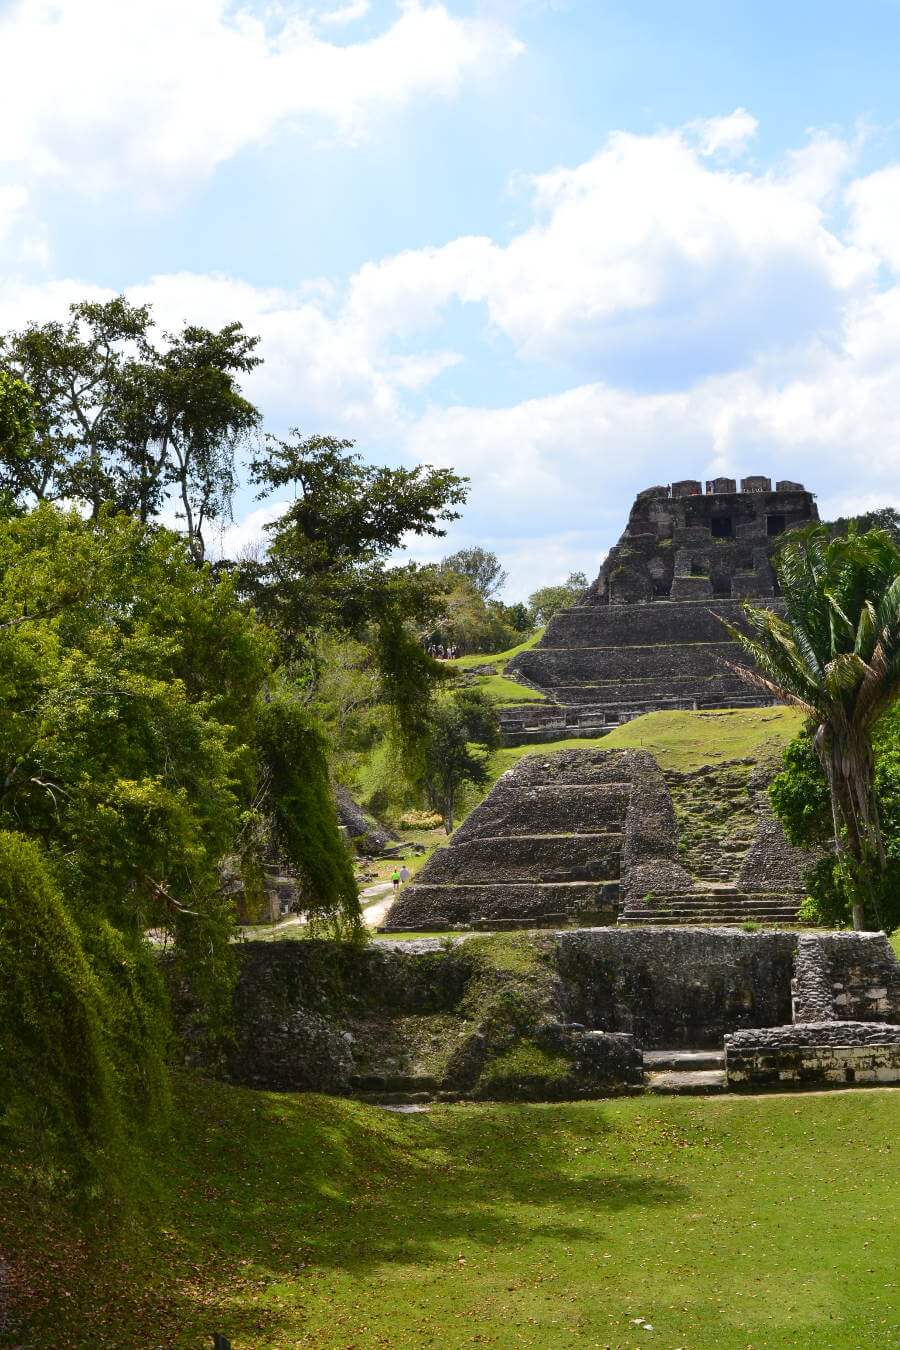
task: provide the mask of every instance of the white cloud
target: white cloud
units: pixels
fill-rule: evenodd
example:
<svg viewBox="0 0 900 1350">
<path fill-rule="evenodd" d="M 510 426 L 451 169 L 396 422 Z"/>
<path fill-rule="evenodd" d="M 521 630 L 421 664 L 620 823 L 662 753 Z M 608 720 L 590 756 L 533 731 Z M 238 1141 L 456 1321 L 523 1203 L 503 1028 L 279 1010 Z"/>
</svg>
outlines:
<svg viewBox="0 0 900 1350">
<path fill-rule="evenodd" d="M 355 22 L 364 17 L 370 11 L 370 0 L 349 0 L 349 2 L 335 9 L 326 11 L 319 16 L 319 22 L 329 25 L 343 26 Z"/>
<path fill-rule="evenodd" d="M 847 190 L 847 198 L 851 216 L 853 238 L 862 248 L 871 249 L 895 272 L 900 272 L 900 166 L 894 165 L 875 172 L 852 183 Z"/>
<path fill-rule="evenodd" d="M 730 156 L 741 154 L 758 130 L 758 120 L 744 108 L 740 107 L 729 115 L 700 120 L 691 124 L 690 129 L 695 131 L 698 137 L 702 155 L 709 156 L 719 154 Z"/>
<path fill-rule="evenodd" d="M 0 158 L 34 177 L 53 174 L 87 190 L 129 190 L 152 200 L 207 176 L 218 164 L 264 139 L 282 124 L 323 121 L 348 138 L 358 137 L 378 109 L 400 106 L 423 94 L 453 95 L 465 78 L 489 70 L 521 49 L 506 29 L 485 19 L 454 17 L 439 0 L 402 0 L 396 19 L 375 37 L 339 46 L 318 36 L 296 5 L 236 9 L 224 0 L 19 0 L 0 17 Z"/>
<path fill-rule="evenodd" d="M 829 226 L 822 202 L 849 168 L 850 150 L 841 142 L 816 137 L 775 172 L 741 173 L 708 162 L 684 132 L 663 132 L 649 137 L 615 133 L 594 158 L 572 169 L 558 169 L 531 180 L 535 223 L 503 245 L 487 238 L 461 238 L 440 247 L 407 252 L 364 267 L 351 282 L 347 309 L 377 329 L 420 333 L 436 322 L 450 299 L 484 304 L 491 324 L 510 341 L 523 360 L 567 360 L 625 383 L 676 382 L 743 364 L 761 345 L 788 345 L 835 326 L 847 297 L 868 285 L 875 264 L 870 252 L 840 238 Z M 719 129 L 723 144 L 738 134 Z"/>
<path fill-rule="evenodd" d="M 10 185 L 5 187 L 0 185 L 0 243 L 4 240 L 11 232 L 20 219 L 28 200 L 27 190 L 22 185 Z"/>
</svg>

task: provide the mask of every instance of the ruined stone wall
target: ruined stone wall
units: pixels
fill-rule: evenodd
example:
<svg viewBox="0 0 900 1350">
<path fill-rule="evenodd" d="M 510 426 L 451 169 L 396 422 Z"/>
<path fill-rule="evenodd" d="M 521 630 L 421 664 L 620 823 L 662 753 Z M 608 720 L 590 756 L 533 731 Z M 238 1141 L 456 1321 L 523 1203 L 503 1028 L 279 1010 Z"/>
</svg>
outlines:
<svg viewBox="0 0 900 1350">
<path fill-rule="evenodd" d="M 791 1022 L 791 979 L 807 985 L 804 962 L 793 959 L 806 934 L 705 929 L 622 930 L 614 928 L 372 944 L 366 947 L 312 940 L 246 943 L 238 949 L 239 977 L 233 998 L 235 1035 L 223 1073 L 233 1081 L 260 1088 L 348 1093 L 422 1092 L 434 1096 L 565 1098 L 595 1096 L 641 1083 L 641 1050 L 726 1046 L 726 1069 L 735 1085 L 840 1081 L 892 1081 L 883 1072 L 900 1064 L 898 1014 L 872 1019 Z M 882 934 L 816 935 L 831 996 L 862 987 L 877 972 L 896 990 L 898 966 Z M 176 1010 L 191 1058 L 190 1012 L 175 998 Z"/>
<path fill-rule="evenodd" d="M 900 1083 L 900 1026 L 880 1025 L 864 1022 L 820 1022 L 763 1030 L 743 1031 L 725 1038 L 727 1082 L 730 1087 L 777 1087 Z"/>
<path fill-rule="evenodd" d="M 819 518 L 813 497 L 801 485 L 782 483 L 774 489 L 702 493 L 700 484 L 688 481 L 668 488 L 660 486 L 641 491 L 632 507 L 627 528 L 608 556 L 587 595 L 588 602 L 599 605 L 636 604 L 657 598 L 686 599 L 722 598 L 774 595 L 774 578 L 768 559 L 784 531 Z"/>
<path fill-rule="evenodd" d="M 653 928 L 630 930 L 596 930 L 559 934 L 558 961 L 567 996 L 567 1011 L 572 1020 L 593 1027 L 630 1033 L 642 1048 L 701 1047 L 721 1046 L 723 1034 L 740 1028 L 778 1025 L 788 1021 L 791 1014 L 791 977 L 796 936 L 787 932 L 746 933 L 727 929 Z"/>
<path fill-rule="evenodd" d="M 792 1023 L 767 1030 L 756 1029 L 725 1037 L 726 1075 L 730 1086 L 826 1085 L 831 1084 L 900 1082 L 900 967 L 884 933 L 845 933 L 802 934 L 798 939 L 792 983 Z"/>
</svg>

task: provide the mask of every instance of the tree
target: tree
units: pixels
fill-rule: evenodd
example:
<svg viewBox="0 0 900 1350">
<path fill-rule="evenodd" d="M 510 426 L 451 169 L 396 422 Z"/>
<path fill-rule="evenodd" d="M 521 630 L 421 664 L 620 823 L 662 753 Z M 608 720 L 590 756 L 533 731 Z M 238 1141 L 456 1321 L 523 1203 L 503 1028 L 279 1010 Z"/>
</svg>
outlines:
<svg viewBox="0 0 900 1350">
<path fill-rule="evenodd" d="M 825 526 L 817 525 L 791 534 L 774 561 L 786 609 L 784 619 L 773 610 L 744 607 L 750 635 L 725 625 L 755 666 L 731 666 L 744 681 L 803 711 L 813 732 L 813 743 L 828 783 L 836 852 L 851 902 L 854 928 L 864 927 L 866 900 L 871 904 L 887 862 L 874 786 L 873 729 L 900 694 L 900 549 L 883 530 L 831 539 Z"/>
<path fill-rule="evenodd" d="M 349 851 L 339 838 L 336 810 L 331 793 L 323 736 L 302 705 L 286 691 L 262 704 L 258 719 L 258 742 L 266 774 L 267 792 L 271 800 L 275 840 L 282 858 L 294 868 L 301 882 L 302 906 L 310 921 L 326 919 L 344 935 L 355 932 L 361 921 L 358 893 Z"/>
<path fill-rule="evenodd" d="M 485 601 L 482 595 L 470 578 L 442 568 L 440 576 L 444 586 L 440 601 L 440 615 L 428 634 L 430 642 L 459 648 L 462 653 L 473 652 L 489 653 L 503 651 L 514 644 L 518 636 L 517 631 L 507 620 L 506 607 L 494 600 Z"/>
<path fill-rule="evenodd" d="M 781 769 L 768 788 L 773 810 L 791 843 L 822 853 L 805 877 L 809 898 L 804 915 L 821 923 L 843 926 L 849 919 L 848 898 L 841 865 L 829 846 L 833 838 L 833 819 L 828 784 L 809 730 L 802 730 L 784 750 Z M 896 706 L 883 716 L 873 730 L 874 784 L 876 801 L 886 852 L 886 868 L 872 878 L 873 892 L 871 904 L 875 920 L 889 932 L 900 924 L 900 709 Z"/>
<path fill-rule="evenodd" d="M 445 523 L 459 518 L 455 508 L 466 499 L 466 482 L 451 470 L 419 466 L 413 469 L 377 467 L 366 464 L 350 440 L 315 435 L 304 439 L 295 428 L 289 441 L 267 435 L 265 454 L 250 460 L 250 479 L 261 488 L 258 500 L 289 487 L 293 498 L 285 513 L 266 527 L 271 542 L 265 559 L 243 563 L 240 574 L 251 596 L 288 640 L 299 641 L 308 629 L 334 629 L 352 632 L 378 616 L 385 603 L 400 604 L 411 614 L 432 603 L 439 590 L 435 569 L 391 569 L 385 565 L 390 555 L 403 547 L 405 535 L 442 536 Z"/>
<path fill-rule="evenodd" d="M 845 518 L 841 517 L 826 523 L 829 533 L 835 537 L 846 536 L 851 527 L 859 534 L 875 529 L 882 530 L 889 534 L 896 544 L 900 544 L 900 513 L 893 507 L 875 508 L 856 517 Z"/>
<path fill-rule="evenodd" d="M 237 596 L 234 579 L 198 565 L 179 535 L 103 509 L 95 522 L 46 504 L 0 523 L 0 984 L 0 1116 L 14 1109 L 47 1147 L 97 1173 L 102 1119 L 162 1125 L 168 1093 L 167 1057 L 171 1031 L 166 991 L 150 932 L 170 946 L 176 974 L 198 1008 L 197 1028 L 213 1042 L 227 1027 L 235 971 L 232 906 L 221 884 L 220 864 L 255 842 L 254 824 L 264 815 L 282 854 L 302 878 L 307 909 L 351 925 L 357 901 L 352 869 L 336 823 L 321 739 L 303 711 L 272 695 L 274 640 Z M 38 1009 L 42 987 L 53 1005 Z"/>
<path fill-rule="evenodd" d="M 529 597 L 529 604 L 534 623 L 538 625 L 546 625 L 556 613 L 578 602 L 587 585 L 587 578 L 583 572 L 572 572 L 565 583 L 543 587 Z"/>
<path fill-rule="evenodd" d="M 0 506 L 5 496 L 8 505 L 12 505 L 16 496 L 16 489 L 23 466 L 27 461 L 33 445 L 35 426 L 35 410 L 31 392 L 25 383 L 0 369 Z"/>
<path fill-rule="evenodd" d="M 454 826 L 460 792 L 466 783 L 483 788 L 488 781 L 488 756 L 500 743 L 499 723 L 492 700 L 479 690 L 462 688 L 452 692 L 449 697 L 437 701 L 432 711 L 426 752 L 425 783 L 428 800 L 433 809 L 441 815 L 446 833 L 450 835 Z"/>
<path fill-rule="evenodd" d="M 474 546 L 459 551 L 444 558 L 440 564 L 441 570 L 468 578 L 476 590 L 486 603 L 504 586 L 508 576 L 495 553 L 478 546 Z"/>
<path fill-rule="evenodd" d="M 259 413 L 240 393 L 237 380 L 260 363 L 253 353 L 258 341 L 234 322 L 215 332 L 190 324 L 178 334 L 162 333 L 162 347 L 155 343 L 151 307 L 133 305 L 120 295 L 112 301 L 72 304 L 68 321 L 31 325 L 0 340 L 0 368 L 28 384 L 34 400 L 34 434 L 29 454 L 6 466 L 8 488 L 21 503 L 68 500 L 86 504 L 95 520 L 104 504 L 136 514 L 144 523 L 158 514 L 174 490 L 192 552 L 200 560 L 204 552 L 203 525 L 227 514 L 235 486 L 234 455 L 237 447 L 259 423 Z"/>
</svg>

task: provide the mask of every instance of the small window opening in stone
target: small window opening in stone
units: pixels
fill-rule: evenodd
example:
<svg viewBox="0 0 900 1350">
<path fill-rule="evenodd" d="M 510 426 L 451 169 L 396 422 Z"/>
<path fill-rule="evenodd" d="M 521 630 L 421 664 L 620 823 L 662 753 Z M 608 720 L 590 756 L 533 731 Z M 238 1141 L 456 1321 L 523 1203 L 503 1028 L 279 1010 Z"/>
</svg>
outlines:
<svg viewBox="0 0 900 1350">
<path fill-rule="evenodd" d="M 767 515 L 766 520 L 767 532 L 767 536 L 772 537 L 779 535 L 785 530 L 786 524 L 786 519 L 784 515 L 777 514 L 775 515 Z"/>
<path fill-rule="evenodd" d="M 713 537 L 724 538 L 733 536 L 733 526 L 731 517 L 727 516 L 713 516 L 711 520 L 711 530 Z"/>
<path fill-rule="evenodd" d="M 700 577 L 708 575 L 708 568 L 704 560 L 699 560 L 693 559 L 691 566 L 691 576 Z"/>
</svg>

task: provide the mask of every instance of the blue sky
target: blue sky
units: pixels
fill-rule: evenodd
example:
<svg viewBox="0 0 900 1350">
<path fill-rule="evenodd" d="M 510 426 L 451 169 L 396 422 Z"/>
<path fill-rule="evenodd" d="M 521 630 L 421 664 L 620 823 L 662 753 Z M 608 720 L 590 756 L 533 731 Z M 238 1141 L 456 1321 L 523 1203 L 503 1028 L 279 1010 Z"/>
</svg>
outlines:
<svg viewBox="0 0 900 1350">
<path fill-rule="evenodd" d="M 210 0 L 6 0 L 0 10 L 0 327 L 61 314 L 71 299 L 120 291 L 152 301 L 162 324 L 240 320 L 261 336 L 265 364 L 247 386 L 271 426 L 349 434 L 375 461 L 451 463 L 472 478 L 471 504 L 448 541 L 420 547 L 422 558 L 474 541 L 495 548 L 510 571 L 510 599 L 578 568 L 594 574 L 636 491 L 652 483 L 717 471 L 802 478 L 829 514 L 897 500 L 900 428 L 900 0 L 607 3 L 603 0 L 317 0 L 239 5 Z M 264 515 L 243 495 L 223 546 L 237 548 L 257 537 Z"/>
</svg>

